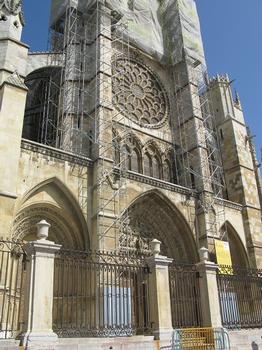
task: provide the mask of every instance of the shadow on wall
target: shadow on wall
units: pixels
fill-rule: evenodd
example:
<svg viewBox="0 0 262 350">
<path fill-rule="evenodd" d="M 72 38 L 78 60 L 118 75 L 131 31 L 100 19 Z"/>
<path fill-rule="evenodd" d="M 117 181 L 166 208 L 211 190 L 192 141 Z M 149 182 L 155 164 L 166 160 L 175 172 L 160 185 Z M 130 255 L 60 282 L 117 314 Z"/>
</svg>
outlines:
<svg viewBox="0 0 262 350">
<path fill-rule="evenodd" d="M 253 341 L 251 345 L 252 346 L 252 350 L 259 350 L 259 347 L 256 342 Z"/>
</svg>

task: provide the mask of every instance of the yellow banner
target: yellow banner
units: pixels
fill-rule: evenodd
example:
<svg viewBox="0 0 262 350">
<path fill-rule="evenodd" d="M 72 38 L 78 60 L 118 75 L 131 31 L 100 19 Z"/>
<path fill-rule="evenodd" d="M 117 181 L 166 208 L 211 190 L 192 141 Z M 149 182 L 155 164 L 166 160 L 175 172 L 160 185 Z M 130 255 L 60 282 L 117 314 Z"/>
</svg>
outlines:
<svg viewBox="0 0 262 350">
<path fill-rule="evenodd" d="M 232 266 L 232 262 L 231 257 L 229 244 L 230 243 L 215 239 L 215 247 L 217 260 L 217 264 L 219 265 L 223 265 Z"/>
</svg>

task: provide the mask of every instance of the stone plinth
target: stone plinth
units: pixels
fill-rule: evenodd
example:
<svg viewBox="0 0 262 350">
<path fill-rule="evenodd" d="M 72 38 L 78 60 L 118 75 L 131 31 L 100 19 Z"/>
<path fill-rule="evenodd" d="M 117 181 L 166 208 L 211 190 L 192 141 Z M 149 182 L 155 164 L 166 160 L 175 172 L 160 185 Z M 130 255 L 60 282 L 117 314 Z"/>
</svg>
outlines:
<svg viewBox="0 0 262 350">
<path fill-rule="evenodd" d="M 211 327 L 218 328 L 222 326 L 220 310 L 219 299 L 217 284 L 217 274 L 218 266 L 212 262 L 204 260 L 196 265 L 198 271 L 200 275 L 199 281 L 200 285 L 201 303 L 203 324 L 204 327 Z"/>
<path fill-rule="evenodd" d="M 155 252 L 155 255 L 149 258 L 147 261 L 151 271 L 149 279 L 149 291 L 150 313 L 151 322 L 153 329 L 154 338 L 160 341 L 160 345 L 165 345 L 170 344 L 173 329 L 172 327 L 171 308 L 171 304 L 169 288 L 169 277 L 168 266 L 173 260 L 163 256 L 162 256 Z"/>
<path fill-rule="evenodd" d="M 57 335 L 53 332 L 52 328 L 53 314 L 52 316 L 53 302 L 53 293 L 54 263 L 55 253 L 62 247 L 52 242 L 44 239 L 40 239 L 37 241 L 28 243 L 25 248 L 28 256 L 26 289 L 27 293 L 25 297 L 25 323 L 22 336 L 23 344 L 29 349 L 44 349 L 45 347 L 50 348 L 50 345 L 56 343 L 57 339 Z"/>
</svg>

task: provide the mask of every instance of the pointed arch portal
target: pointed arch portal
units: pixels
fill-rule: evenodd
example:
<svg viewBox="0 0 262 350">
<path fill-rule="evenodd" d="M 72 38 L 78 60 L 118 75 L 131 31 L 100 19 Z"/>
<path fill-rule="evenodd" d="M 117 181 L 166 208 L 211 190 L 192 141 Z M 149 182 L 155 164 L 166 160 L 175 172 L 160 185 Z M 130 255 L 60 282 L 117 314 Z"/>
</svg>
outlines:
<svg viewBox="0 0 262 350">
<path fill-rule="evenodd" d="M 25 194 L 20 204 L 20 208 L 15 217 L 13 228 L 13 238 L 27 241 L 36 239 L 36 225 L 40 220 L 44 219 L 51 224 L 49 235 L 49 239 L 61 245 L 65 248 L 72 249 L 85 250 L 90 248 L 89 236 L 86 222 L 78 203 L 74 196 L 66 186 L 58 178 L 51 178 L 39 184 Z"/>
<path fill-rule="evenodd" d="M 223 231 L 227 232 L 227 237 L 229 245 L 232 263 L 233 266 L 241 267 L 245 268 L 249 267 L 249 265 L 248 256 L 246 250 L 242 241 L 237 232 L 233 226 L 229 221 L 226 221 L 224 225 L 222 226 L 221 231 Z"/>
<path fill-rule="evenodd" d="M 171 203 L 171 201 L 159 192 L 155 191 L 150 191 L 137 198 L 128 208 L 129 224 L 131 231 L 134 232 L 141 237 L 152 240 L 153 239 L 157 239 L 161 241 L 161 254 L 162 254 L 174 259 L 175 262 L 180 263 L 194 263 L 198 261 L 198 254 L 197 249 L 193 235 L 185 219 L 178 209 Z"/>
</svg>

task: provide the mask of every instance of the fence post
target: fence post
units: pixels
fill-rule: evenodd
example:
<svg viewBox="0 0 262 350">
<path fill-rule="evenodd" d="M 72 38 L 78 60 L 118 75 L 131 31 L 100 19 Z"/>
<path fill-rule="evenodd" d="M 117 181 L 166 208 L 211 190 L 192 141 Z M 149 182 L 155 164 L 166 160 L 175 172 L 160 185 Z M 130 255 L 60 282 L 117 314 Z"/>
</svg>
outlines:
<svg viewBox="0 0 262 350">
<path fill-rule="evenodd" d="M 147 260 L 148 266 L 150 267 L 149 286 L 149 296 L 150 318 L 153 330 L 153 333 L 156 340 L 160 340 L 161 345 L 165 345 L 170 344 L 173 328 L 172 328 L 171 305 L 170 294 L 168 265 L 172 262 L 172 259 L 160 255 L 160 246 L 161 242 L 157 240 L 153 240 L 151 243 L 151 248 L 153 252 L 153 256 L 149 257 Z"/>
<path fill-rule="evenodd" d="M 200 254 L 200 262 L 196 266 L 200 276 L 199 280 L 200 286 L 201 303 L 202 313 L 203 327 L 212 327 L 217 328 L 222 327 L 221 315 L 220 310 L 218 289 L 217 282 L 217 271 L 219 267 L 214 263 L 208 260 L 208 250 L 204 247 L 199 250 Z"/>
<path fill-rule="evenodd" d="M 46 344 L 57 342 L 57 335 L 53 332 L 52 327 L 53 290 L 54 274 L 54 263 L 55 253 L 62 247 L 48 240 L 48 232 L 50 225 L 44 219 L 37 224 L 38 235 L 37 233 L 38 240 L 27 243 L 25 247 L 28 256 L 26 288 L 24 315 L 24 323 L 22 337 L 23 344 L 28 349 L 44 349 Z"/>
</svg>

